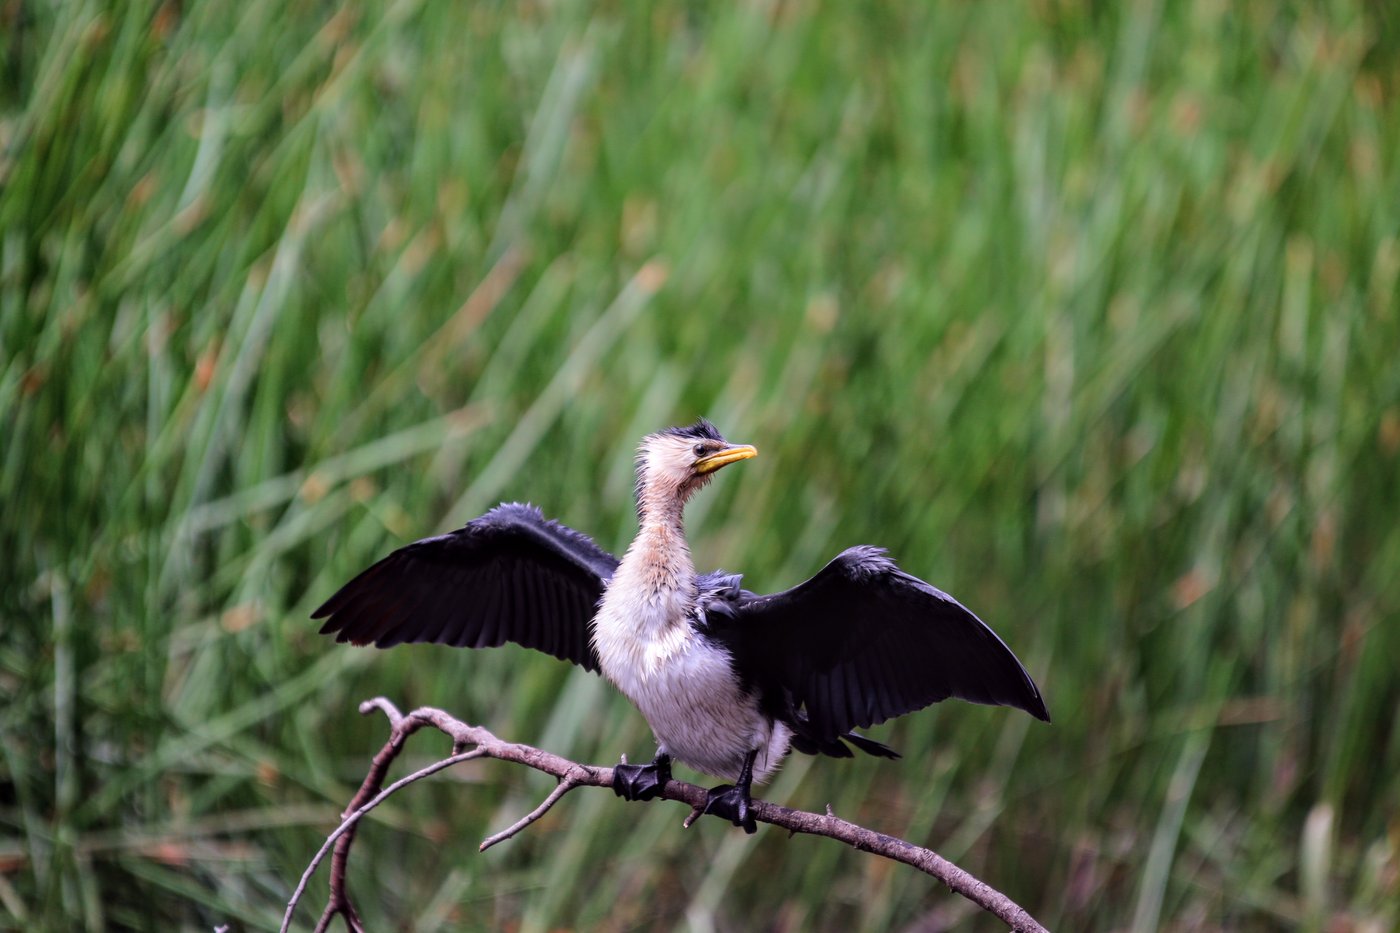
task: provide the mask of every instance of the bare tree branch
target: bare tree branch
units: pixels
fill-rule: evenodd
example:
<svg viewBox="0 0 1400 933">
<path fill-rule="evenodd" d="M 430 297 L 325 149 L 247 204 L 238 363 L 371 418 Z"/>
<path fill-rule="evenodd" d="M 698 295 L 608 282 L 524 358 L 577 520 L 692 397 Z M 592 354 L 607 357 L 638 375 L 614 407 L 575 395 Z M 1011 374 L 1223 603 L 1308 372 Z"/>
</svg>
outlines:
<svg viewBox="0 0 1400 933">
<path fill-rule="evenodd" d="M 329 849 L 333 846 L 329 900 L 317 925 L 317 933 L 326 930 L 337 915 L 343 917 L 350 933 L 362 933 L 363 927 L 346 890 L 346 863 L 359 819 L 400 788 L 461 761 L 483 757 L 518 763 L 556 777 L 561 782 L 538 807 L 513 825 L 481 842 L 481 851 L 506 840 L 543 816 L 569 791 L 584 786 L 612 788 L 613 768 L 580 764 L 535 747 L 503 741 L 482 727 L 468 725 L 440 709 L 425 707 L 404 715 L 385 698 L 375 698 L 359 706 L 364 715 L 378 709 L 388 716 L 392 729 L 388 742 L 374 758 L 368 775 L 343 815 L 343 820 L 308 866 L 286 910 L 281 930 L 285 933 L 308 882 Z M 838 818 L 831 813 L 815 814 L 754 799 L 751 811 L 755 819 L 798 833 L 825 836 L 848 844 L 859 850 L 907 864 L 939 880 L 954 891 L 1001 919 L 1016 933 L 1047 933 L 1044 927 L 1008 897 L 933 851 Z M 381 790 L 384 775 L 410 735 L 425 726 L 435 727 L 453 739 L 454 754 L 396 782 Z M 684 825 L 691 825 L 705 805 L 707 789 L 674 779 L 665 784 L 659 799 L 682 802 L 692 807 Z"/>
</svg>

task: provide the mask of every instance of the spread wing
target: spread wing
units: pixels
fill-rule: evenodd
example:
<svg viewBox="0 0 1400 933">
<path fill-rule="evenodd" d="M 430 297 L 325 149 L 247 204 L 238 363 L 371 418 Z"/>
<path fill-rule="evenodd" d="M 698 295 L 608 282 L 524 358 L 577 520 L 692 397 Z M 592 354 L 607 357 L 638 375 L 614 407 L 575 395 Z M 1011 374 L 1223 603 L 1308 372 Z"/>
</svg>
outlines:
<svg viewBox="0 0 1400 933">
<path fill-rule="evenodd" d="M 581 533 L 546 518 L 535 506 L 505 503 L 449 534 L 427 538 L 400 548 L 359 574 L 312 614 L 313 619 L 327 618 L 320 632 L 336 634 L 338 641 L 384 648 L 407 642 L 429 642 L 465 647 L 493 647 L 512 641 L 596 671 L 599 667 L 590 642 L 589 623 L 619 560 Z"/>
<path fill-rule="evenodd" d="M 990 628 L 948 594 L 899 569 L 879 548 L 861 546 L 845 550 L 813 578 L 787 591 L 765 596 L 748 596 L 734 608 L 735 618 L 724 637 L 746 679 L 787 698 L 793 709 L 805 708 L 804 730 L 824 741 L 952 697 L 979 703 L 1017 707 L 1047 722 L 1050 717 L 1036 685 L 1013 653 Z"/>
</svg>

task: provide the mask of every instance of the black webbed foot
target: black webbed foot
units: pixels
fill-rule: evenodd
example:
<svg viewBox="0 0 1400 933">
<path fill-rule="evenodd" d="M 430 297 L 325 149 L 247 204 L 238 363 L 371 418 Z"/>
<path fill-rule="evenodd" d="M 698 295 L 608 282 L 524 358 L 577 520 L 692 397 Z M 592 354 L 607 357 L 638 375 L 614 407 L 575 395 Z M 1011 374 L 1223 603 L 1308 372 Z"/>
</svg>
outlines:
<svg viewBox="0 0 1400 933">
<path fill-rule="evenodd" d="M 709 790 L 707 800 L 702 812 L 727 819 L 735 825 L 742 827 L 747 834 L 754 834 L 756 830 L 756 823 L 751 813 L 751 797 L 748 783 L 737 785 L 722 785 Z"/>
<path fill-rule="evenodd" d="M 613 789 L 616 795 L 630 801 L 645 801 L 659 796 L 666 782 L 671 780 L 670 757 L 664 754 L 659 754 L 650 765 L 637 765 L 619 764 L 614 766 Z"/>
<path fill-rule="evenodd" d="M 756 830 L 756 822 L 751 813 L 751 786 L 753 766 L 758 750 L 752 750 L 745 755 L 736 784 L 732 785 L 722 785 L 709 790 L 706 803 L 702 812 L 712 814 L 730 820 L 734 825 L 742 827 L 747 834 L 754 834 Z"/>
</svg>

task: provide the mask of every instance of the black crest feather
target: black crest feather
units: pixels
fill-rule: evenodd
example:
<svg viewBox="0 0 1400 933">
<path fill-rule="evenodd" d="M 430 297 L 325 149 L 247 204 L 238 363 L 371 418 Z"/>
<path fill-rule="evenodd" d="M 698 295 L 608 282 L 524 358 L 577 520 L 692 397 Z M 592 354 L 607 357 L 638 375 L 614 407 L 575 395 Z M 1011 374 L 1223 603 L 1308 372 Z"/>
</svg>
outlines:
<svg viewBox="0 0 1400 933">
<path fill-rule="evenodd" d="M 679 437 L 717 441 L 723 441 L 724 439 L 715 426 L 703 417 L 690 426 L 666 428 L 662 433 L 673 435 Z"/>
</svg>

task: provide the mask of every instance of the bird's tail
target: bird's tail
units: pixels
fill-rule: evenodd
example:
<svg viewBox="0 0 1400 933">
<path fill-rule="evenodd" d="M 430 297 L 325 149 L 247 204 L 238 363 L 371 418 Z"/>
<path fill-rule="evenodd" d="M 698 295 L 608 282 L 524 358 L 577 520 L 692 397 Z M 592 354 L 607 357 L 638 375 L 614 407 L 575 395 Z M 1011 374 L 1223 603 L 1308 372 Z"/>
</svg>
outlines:
<svg viewBox="0 0 1400 933">
<path fill-rule="evenodd" d="M 849 742 L 860 750 L 873 756 L 895 759 L 901 758 L 899 753 L 880 742 L 858 734 L 852 731 L 833 739 L 818 739 L 800 732 L 793 732 L 792 747 L 802 753 L 813 755 L 819 754 L 839 758 L 851 758 L 854 754 L 845 742 Z"/>
<path fill-rule="evenodd" d="M 845 734 L 843 738 L 862 751 L 873 756 L 895 759 L 902 757 L 898 752 L 882 743 L 851 731 Z"/>
</svg>

